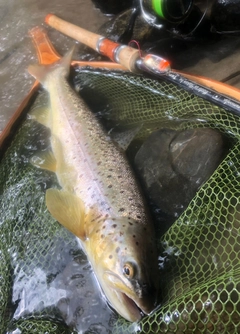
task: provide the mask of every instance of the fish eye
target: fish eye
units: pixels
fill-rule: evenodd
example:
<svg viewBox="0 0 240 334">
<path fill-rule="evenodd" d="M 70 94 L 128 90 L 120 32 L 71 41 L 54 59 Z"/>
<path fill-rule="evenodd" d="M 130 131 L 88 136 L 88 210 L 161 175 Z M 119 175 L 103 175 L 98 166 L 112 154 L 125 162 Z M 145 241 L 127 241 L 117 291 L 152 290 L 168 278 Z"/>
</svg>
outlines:
<svg viewBox="0 0 240 334">
<path fill-rule="evenodd" d="M 123 269 L 123 273 L 128 279 L 132 279 L 134 276 L 134 268 L 132 264 L 128 263 L 126 263 L 125 265 L 124 263 Z"/>
</svg>

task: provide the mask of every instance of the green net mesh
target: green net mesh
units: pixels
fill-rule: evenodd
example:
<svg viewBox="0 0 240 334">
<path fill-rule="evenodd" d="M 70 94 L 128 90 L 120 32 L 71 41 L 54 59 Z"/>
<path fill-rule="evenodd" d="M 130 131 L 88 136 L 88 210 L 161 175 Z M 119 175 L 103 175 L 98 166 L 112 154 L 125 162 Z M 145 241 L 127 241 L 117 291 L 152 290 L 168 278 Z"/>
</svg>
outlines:
<svg viewBox="0 0 240 334">
<path fill-rule="evenodd" d="M 144 77 L 128 74 L 108 73 L 87 69 L 75 74 L 75 86 L 93 110 L 102 118 L 107 129 L 114 127 L 141 126 L 134 143 L 142 143 L 149 134 L 157 128 L 184 129 L 203 127 L 218 129 L 227 138 L 231 140 L 231 148 L 223 161 L 211 176 L 201 187 L 183 213 L 159 239 L 161 303 L 157 310 L 137 324 L 131 324 L 116 315 L 107 305 L 95 283 L 94 275 L 76 239 L 53 219 L 46 209 L 44 197 L 47 188 L 58 185 L 54 174 L 33 167 L 29 162 L 30 157 L 37 151 L 46 150 L 49 145 L 49 133 L 44 127 L 28 119 L 20 127 L 0 163 L 0 205 L 1 209 L 0 224 L 0 333 L 173 333 L 240 333 L 240 307 L 239 298 L 240 282 L 239 240 L 240 209 L 239 198 L 240 190 L 239 181 L 240 177 L 239 166 L 240 153 L 238 117 L 171 84 Z M 43 103 L 46 93 L 41 93 L 36 103 Z"/>
</svg>

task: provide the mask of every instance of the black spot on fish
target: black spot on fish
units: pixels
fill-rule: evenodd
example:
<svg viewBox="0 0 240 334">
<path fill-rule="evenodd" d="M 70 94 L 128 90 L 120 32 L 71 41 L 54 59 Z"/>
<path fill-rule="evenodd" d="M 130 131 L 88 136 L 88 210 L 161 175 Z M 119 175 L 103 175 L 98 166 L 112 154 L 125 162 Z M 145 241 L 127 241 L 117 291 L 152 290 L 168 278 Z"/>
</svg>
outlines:
<svg viewBox="0 0 240 334">
<path fill-rule="evenodd" d="M 137 235 L 133 235 L 133 238 L 137 237 L 135 236 Z"/>
<path fill-rule="evenodd" d="M 99 167 L 101 165 L 101 161 L 100 160 L 97 164 Z"/>
<path fill-rule="evenodd" d="M 129 222 L 129 225 L 133 225 L 133 223 Z"/>
<path fill-rule="evenodd" d="M 124 193 L 126 191 L 122 190 L 121 189 L 120 193 Z"/>
<path fill-rule="evenodd" d="M 105 235 L 101 234 L 101 238 L 104 238 L 104 236 Z"/>
<path fill-rule="evenodd" d="M 121 237 L 124 233 L 120 231 L 119 234 Z"/>
<path fill-rule="evenodd" d="M 108 175 L 107 178 L 111 178 L 112 176 L 113 175 Z"/>
<path fill-rule="evenodd" d="M 136 243 L 137 247 L 139 244 L 137 241 Z"/>
<path fill-rule="evenodd" d="M 112 188 L 112 185 L 108 185 L 108 188 Z"/>
<path fill-rule="evenodd" d="M 124 212 L 125 210 L 125 208 L 121 208 L 117 211 L 120 212 Z"/>
<path fill-rule="evenodd" d="M 103 228 L 104 229 L 107 227 L 104 225 Z"/>
<path fill-rule="evenodd" d="M 136 218 L 141 219 L 141 216 L 139 215 L 136 216 L 138 217 Z"/>
<path fill-rule="evenodd" d="M 112 227 L 115 228 L 117 227 L 117 224 L 113 224 Z"/>
<path fill-rule="evenodd" d="M 116 251 L 117 254 L 120 250 L 120 247 L 117 247 L 115 251 Z"/>
<path fill-rule="evenodd" d="M 112 259 L 114 257 L 111 255 L 109 255 L 109 259 Z"/>
</svg>

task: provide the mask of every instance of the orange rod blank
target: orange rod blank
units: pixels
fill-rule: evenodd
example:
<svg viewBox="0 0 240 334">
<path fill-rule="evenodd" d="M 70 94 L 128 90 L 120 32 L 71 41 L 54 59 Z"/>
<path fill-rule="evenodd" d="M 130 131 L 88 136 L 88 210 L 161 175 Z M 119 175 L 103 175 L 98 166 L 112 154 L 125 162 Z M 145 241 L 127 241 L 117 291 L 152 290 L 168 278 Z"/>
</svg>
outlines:
<svg viewBox="0 0 240 334">
<path fill-rule="evenodd" d="M 173 71 L 177 73 L 178 73 L 187 78 L 199 84 L 214 90 L 219 93 L 233 98 L 239 101 L 240 99 L 240 89 L 237 88 L 221 82 L 205 77 L 201 76 L 198 76 L 179 71 L 175 70 Z"/>
</svg>

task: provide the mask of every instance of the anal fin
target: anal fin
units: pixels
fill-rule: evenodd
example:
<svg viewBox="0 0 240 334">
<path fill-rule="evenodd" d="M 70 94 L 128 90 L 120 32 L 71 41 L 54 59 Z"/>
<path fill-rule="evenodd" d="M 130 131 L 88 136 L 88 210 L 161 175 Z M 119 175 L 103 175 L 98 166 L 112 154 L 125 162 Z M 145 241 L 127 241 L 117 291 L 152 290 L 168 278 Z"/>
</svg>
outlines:
<svg viewBox="0 0 240 334">
<path fill-rule="evenodd" d="M 86 237 L 84 226 L 85 216 L 85 210 L 84 205 L 81 199 L 75 195 L 68 191 L 62 190 L 52 189 L 48 189 L 46 193 L 46 204 L 49 211 L 54 218 L 61 224 L 71 232 L 82 240 L 85 241 Z"/>
</svg>

